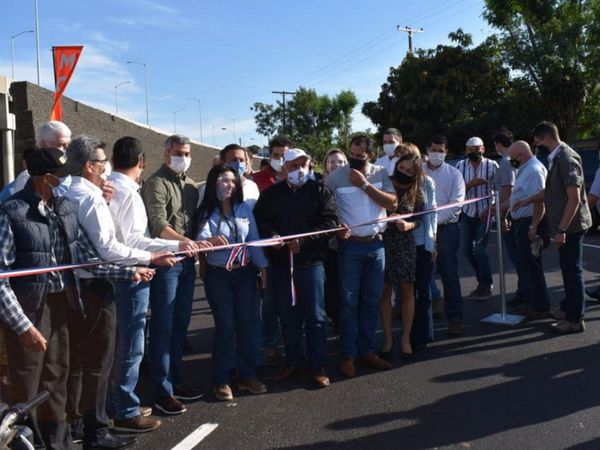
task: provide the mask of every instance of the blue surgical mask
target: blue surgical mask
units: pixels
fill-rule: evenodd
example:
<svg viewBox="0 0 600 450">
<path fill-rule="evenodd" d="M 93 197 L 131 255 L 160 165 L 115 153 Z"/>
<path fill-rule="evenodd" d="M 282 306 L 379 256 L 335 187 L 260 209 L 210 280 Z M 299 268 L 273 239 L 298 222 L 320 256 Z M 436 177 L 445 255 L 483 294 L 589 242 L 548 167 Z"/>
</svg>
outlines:
<svg viewBox="0 0 600 450">
<path fill-rule="evenodd" d="M 63 178 L 62 178 L 60 183 L 59 185 L 52 188 L 53 197 L 56 198 L 62 197 L 69 189 L 72 181 L 72 179 L 71 175 L 68 175 Z"/>
<path fill-rule="evenodd" d="M 242 162 L 235 160 L 236 161 L 232 161 L 227 164 L 228 166 L 239 174 L 239 176 L 243 176 L 245 172 L 246 168 L 246 163 Z"/>
</svg>

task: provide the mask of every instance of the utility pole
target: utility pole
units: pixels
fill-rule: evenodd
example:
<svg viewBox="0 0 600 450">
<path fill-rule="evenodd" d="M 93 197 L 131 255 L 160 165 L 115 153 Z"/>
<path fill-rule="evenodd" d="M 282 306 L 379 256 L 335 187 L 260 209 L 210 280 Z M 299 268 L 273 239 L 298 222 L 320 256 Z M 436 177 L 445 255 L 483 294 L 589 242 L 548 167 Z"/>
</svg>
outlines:
<svg viewBox="0 0 600 450">
<path fill-rule="evenodd" d="M 413 34 L 416 33 L 422 33 L 424 32 L 423 28 L 417 29 L 406 26 L 402 29 L 398 24 L 397 29 L 397 31 L 406 32 L 408 35 L 408 54 L 412 55 L 413 53 Z"/>
<path fill-rule="evenodd" d="M 286 95 L 295 95 L 296 93 L 297 92 L 292 92 L 283 90 L 285 91 L 272 91 L 272 93 L 280 95 L 282 95 L 283 111 L 283 127 L 284 131 L 288 132 L 289 135 L 289 132 L 286 126 Z"/>
</svg>

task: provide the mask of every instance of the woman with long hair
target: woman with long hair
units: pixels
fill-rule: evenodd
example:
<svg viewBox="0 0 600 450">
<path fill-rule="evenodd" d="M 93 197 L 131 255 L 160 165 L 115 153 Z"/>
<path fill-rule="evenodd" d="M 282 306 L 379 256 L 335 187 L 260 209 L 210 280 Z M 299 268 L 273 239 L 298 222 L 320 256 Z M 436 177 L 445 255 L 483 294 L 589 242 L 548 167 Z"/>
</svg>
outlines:
<svg viewBox="0 0 600 450">
<path fill-rule="evenodd" d="M 266 386 L 257 379 L 255 355 L 259 352 L 260 334 L 260 308 L 257 292 L 257 267 L 260 272 L 262 287 L 266 285 L 266 269 L 268 263 L 262 249 L 257 247 L 248 247 L 246 252 L 241 252 L 231 261 L 232 250 L 218 250 L 207 254 L 207 266 L 205 280 L 205 293 L 213 314 L 215 325 L 213 344 L 213 373 L 214 391 L 217 399 L 225 401 L 234 399 L 229 383 L 229 376 L 232 361 L 236 361 L 239 377 L 238 390 L 260 395 L 267 391 Z M 243 200 L 243 192 L 239 174 L 227 165 L 221 164 L 211 168 L 207 178 L 205 194 L 198 211 L 199 230 L 196 239 L 203 240 L 220 237 L 230 244 L 258 240 L 259 236 L 252 210 Z"/>
<path fill-rule="evenodd" d="M 384 233 L 385 257 L 385 282 L 381 302 L 381 320 L 384 337 L 384 341 L 380 356 L 387 358 L 391 356 L 394 343 L 392 332 L 392 305 L 391 298 L 394 285 L 398 285 L 398 292 L 400 299 L 403 326 L 401 344 L 401 355 L 404 360 L 410 359 L 413 353 L 411 343 L 411 333 L 415 307 L 414 289 L 416 261 L 416 245 L 412 231 L 422 224 L 419 218 L 405 220 L 401 219 L 390 223 Z M 401 155 L 395 165 L 392 179 L 398 198 L 398 206 L 395 213 L 400 214 L 412 213 L 423 209 L 423 193 L 422 186 L 424 176 L 420 154 L 417 147 L 412 144 L 401 144 L 398 153 Z"/>
</svg>

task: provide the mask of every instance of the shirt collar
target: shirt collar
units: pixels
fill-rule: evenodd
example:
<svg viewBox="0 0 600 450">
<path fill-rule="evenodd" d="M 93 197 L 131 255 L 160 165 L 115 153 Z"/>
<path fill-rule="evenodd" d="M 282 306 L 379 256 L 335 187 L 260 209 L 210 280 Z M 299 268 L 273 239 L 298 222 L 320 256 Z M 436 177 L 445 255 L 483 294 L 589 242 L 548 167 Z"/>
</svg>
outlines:
<svg viewBox="0 0 600 450">
<path fill-rule="evenodd" d="M 93 194 L 100 195 L 102 195 L 102 190 L 97 186 L 85 178 L 81 176 L 74 176 L 72 177 L 73 181 L 72 184 L 74 185 L 78 185 L 85 189 L 87 191 Z"/>
<path fill-rule="evenodd" d="M 164 175 L 173 180 L 178 181 L 185 181 L 186 177 L 185 173 L 179 175 L 176 173 L 165 164 L 161 165 L 161 169 Z"/>
<path fill-rule="evenodd" d="M 562 142 L 560 142 L 556 148 L 548 155 L 548 160 L 549 162 L 553 160 L 557 155 L 557 153 L 562 144 Z"/>
<path fill-rule="evenodd" d="M 122 184 L 129 189 L 136 191 L 140 188 L 139 184 L 135 182 L 132 178 L 122 173 L 114 170 L 108 178 L 112 180 L 116 183 Z"/>
</svg>

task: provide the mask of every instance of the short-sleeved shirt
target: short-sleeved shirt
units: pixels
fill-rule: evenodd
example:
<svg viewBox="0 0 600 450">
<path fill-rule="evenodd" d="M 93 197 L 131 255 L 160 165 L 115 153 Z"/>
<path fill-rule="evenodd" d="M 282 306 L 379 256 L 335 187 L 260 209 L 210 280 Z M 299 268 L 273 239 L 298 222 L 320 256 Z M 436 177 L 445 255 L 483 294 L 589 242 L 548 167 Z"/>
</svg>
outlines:
<svg viewBox="0 0 600 450">
<path fill-rule="evenodd" d="M 387 217 L 386 210 L 374 201 L 359 187 L 354 186 L 348 179 L 351 168 L 347 166 L 338 168 L 325 179 L 325 185 L 331 189 L 335 196 L 340 224 L 355 225 Z M 386 168 L 380 166 L 369 164 L 366 169 L 365 176 L 368 182 L 374 187 L 382 191 L 396 194 Z M 352 234 L 356 236 L 372 236 L 385 231 L 386 223 L 375 224 L 352 228 Z"/>
<path fill-rule="evenodd" d="M 525 199 L 544 189 L 547 171 L 543 164 L 535 157 L 532 157 L 519 167 L 517 171 L 516 178 L 512 191 L 510 199 L 510 205 L 511 217 L 516 220 L 533 216 L 533 205 L 528 205 L 513 211 L 513 205 L 517 202 Z"/>
<path fill-rule="evenodd" d="M 553 152 L 552 162 L 547 176 L 544 200 L 550 233 L 556 233 L 562 219 L 568 200 L 567 187 L 575 187 L 579 188 L 581 202 L 568 228 L 566 233 L 574 233 L 586 230 L 591 226 L 592 222 L 591 216 L 585 195 L 583 171 L 581 157 L 570 147 L 562 142 Z"/>
<path fill-rule="evenodd" d="M 462 175 L 466 185 L 475 178 L 482 178 L 488 182 L 485 184 L 476 186 L 466 190 L 465 196 L 465 200 L 473 199 L 487 196 L 494 193 L 494 182 L 498 166 L 496 162 L 482 156 L 482 158 L 476 169 L 468 158 L 458 162 L 456 168 Z M 489 198 L 475 202 L 467 204 L 463 206 L 463 213 L 472 218 L 480 216 L 482 212 L 490 208 L 493 202 L 493 198 Z"/>
<path fill-rule="evenodd" d="M 508 186 L 514 186 L 515 182 L 516 174 L 516 169 L 511 165 L 509 156 L 506 155 L 498 161 L 499 166 L 495 176 L 495 190 L 501 191 L 503 187 Z"/>
</svg>

